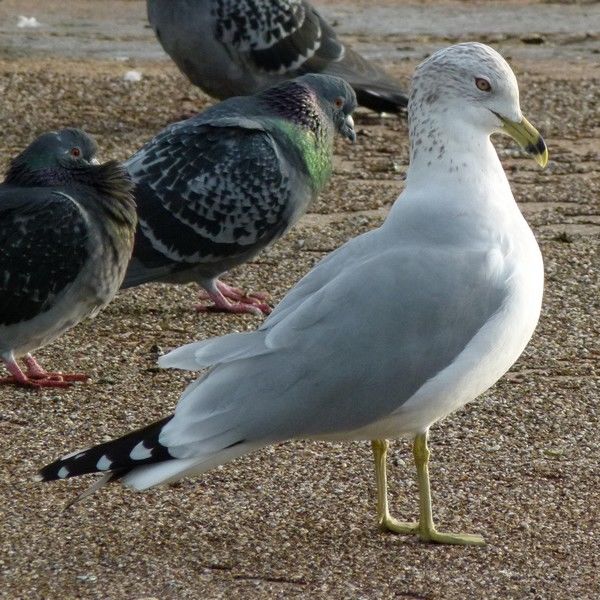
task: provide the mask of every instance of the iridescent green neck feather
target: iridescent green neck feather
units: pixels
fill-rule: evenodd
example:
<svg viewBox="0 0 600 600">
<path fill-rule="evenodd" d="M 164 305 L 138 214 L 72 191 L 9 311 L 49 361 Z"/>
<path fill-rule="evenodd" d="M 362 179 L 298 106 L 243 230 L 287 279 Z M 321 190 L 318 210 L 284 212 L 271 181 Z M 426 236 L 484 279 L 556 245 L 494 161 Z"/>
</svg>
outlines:
<svg viewBox="0 0 600 600">
<path fill-rule="evenodd" d="M 318 192 L 322 189 L 330 177 L 332 169 L 333 139 L 333 127 L 328 116 L 323 113 L 315 94 L 310 88 L 293 81 L 287 81 L 262 93 L 262 99 L 276 116 L 273 120 L 274 124 L 288 137 L 293 145 L 298 148 L 302 157 L 306 164 L 314 190 Z"/>
<path fill-rule="evenodd" d="M 332 168 L 332 136 L 323 128 L 317 133 L 311 130 L 283 120 L 278 120 L 276 124 L 290 140 L 293 145 L 298 148 L 307 168 L 314 191 L 319 192 L 325 185 L 331 176 Z"/>
</svg>

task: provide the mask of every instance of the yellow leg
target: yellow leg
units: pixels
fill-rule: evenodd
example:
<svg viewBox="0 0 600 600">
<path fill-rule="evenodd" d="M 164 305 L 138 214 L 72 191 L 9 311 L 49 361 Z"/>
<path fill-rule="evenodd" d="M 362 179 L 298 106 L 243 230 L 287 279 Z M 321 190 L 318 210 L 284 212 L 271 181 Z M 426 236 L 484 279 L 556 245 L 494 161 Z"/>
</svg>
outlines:
<svg viewBox="0 0 600 600">
<path fill-rule="evenodd" d="M 396 533 L 417 533 L 422 541 L 450 544 L 469 545 L 484 545 L 485 541 L 480 535 L 441 533 L 436 530 L 432 515 L 430 485 L 429 481 L 428 464 L 430 454 L 427 444 L 427 433 L 416 435 L 413 446 L 413 453 L 417 470 L 420 515 L 418 524 L 401 523 L 392 518 L 389 513 L 387 501 L 386 458 L 388 446 L 387 440 L 373 440 L 372 445 L 375 461 L 378 497 L 378 522 L 381 527 Z"/>
<path fill-rule="evenodd" d="M 377 518 L 380 528 L 398 533 L 418 533 L 419 524 L 415 522 L 412 523 L 400 522 L 391 517 L 388 506 L 387 497 L 387 487 L 386 464 L 387 452 L 389 445 L 388 440 L 372 440 L 372 447 L 374 455 L 377 487 Z"/>
</svg>

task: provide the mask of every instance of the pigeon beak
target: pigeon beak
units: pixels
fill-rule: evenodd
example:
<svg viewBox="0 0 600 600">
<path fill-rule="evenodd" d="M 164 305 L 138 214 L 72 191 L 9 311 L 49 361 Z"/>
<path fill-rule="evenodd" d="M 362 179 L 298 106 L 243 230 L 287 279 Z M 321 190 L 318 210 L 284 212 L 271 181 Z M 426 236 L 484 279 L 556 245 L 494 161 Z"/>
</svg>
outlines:
<svg viewBox="0 0 600 600">
<path fill-rule="evenodd" d="M 98 159 L 94 157 L 95 158 L 90 159 L 89 163 L 92 165 L 99 165 L 101 164 L 99 160 Z"/>
<path fill-rule="evenodd" d="M 497 113 L 494 114 L 502 121 L 501 131 L 507 134 L 515 140 L 528 154 L 532 155 L 538 164 L 543 168 L 547 165 L 548 159 L 548 150 L 545 141 L 539 133 L 524 116 L 520 122 L 511 121 Z"/>
<path fill-rule="evenodd" d="M 341 130 L 342 135 L 348 139 L 353 143 L 357 142 L 356 141 L 356 133 L 354 127 L 354 121 L 351 115 L 347 115 L 344 120 Z"/>
</svg>

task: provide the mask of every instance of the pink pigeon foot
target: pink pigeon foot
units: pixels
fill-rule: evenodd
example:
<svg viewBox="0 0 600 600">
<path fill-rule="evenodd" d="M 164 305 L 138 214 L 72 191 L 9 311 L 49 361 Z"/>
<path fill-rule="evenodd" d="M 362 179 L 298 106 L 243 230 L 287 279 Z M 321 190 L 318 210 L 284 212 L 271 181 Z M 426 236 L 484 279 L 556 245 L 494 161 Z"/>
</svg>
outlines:
<svg viewBox="0 0 600 600">
<path fill-rule="evenodd" d="M 27 371 L 24 373 L 14 359 L 4 359 L 11 376 L 0 378 L 0 385 L 10 384 L 36 388 L 47 387 L 65 388 L 71 386 L 73 381 L 84 381 L 90 378 L 87 374 L 75 373 L 71 374 L 59 372 L 48 372 L 43 369 L 31 355 L 27 354 L 24 358 L 24 361 L 27 366 Z"/>
<path fill-rule="evenodd" d="M 82 373 L 49 372 L 44 369 L 41 366 L 32 355 L 28 354 L 24 356 L 24 361 L 27 367 L 26 375 L 31 379 L 38 380 L 48 380 L 67 382 L 82 381 L 86 381 L 89 379 L 89 375 Z"/>
<path fill-rule="evenodd" d="M 216 280 L 210 289 L 203 290 L 198 294 L 201 300 L 211 299 L 215 305 L 207 305 L 201 304 L 196 306 L 197 312 L 228 312 L 237 314 L 246 313 L 253 314 L 259 316 L 271 314 L 272 308 L 264 301 L 270 298 L 268 294 L 262 292 L 250 293 L 246 293 L 241 289 L 230 286 L 219 280 Z"/>
</svg>

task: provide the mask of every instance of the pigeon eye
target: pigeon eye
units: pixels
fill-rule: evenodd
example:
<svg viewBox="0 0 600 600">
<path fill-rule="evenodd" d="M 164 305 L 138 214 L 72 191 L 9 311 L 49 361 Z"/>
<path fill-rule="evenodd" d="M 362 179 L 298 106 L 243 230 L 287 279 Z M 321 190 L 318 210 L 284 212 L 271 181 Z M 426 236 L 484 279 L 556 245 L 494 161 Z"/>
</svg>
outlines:
<svg viewBox="0 0 600 600">
<path fill-rule="evenodd" d="M 71 156 L 75 158 L 79 158 L 81 155 L 81 151 L 79 147 L 73 147 L 70 151 Z"/>
<path fill-rule="evenodd" d="M 343 107 L 345 103 L 343 98 L 341 97 L 339 97 L 334 100 L 334 104 L 335 108 L 340 109 Z"/>
<path fill-rule="evenodd" d="M 491 90 L 491 85 L 489 81 L 483 78 L 476 78 L 475 81 L 476 87 L 480 90 L 486 92 L 490 92 Z"/>
</svg>

